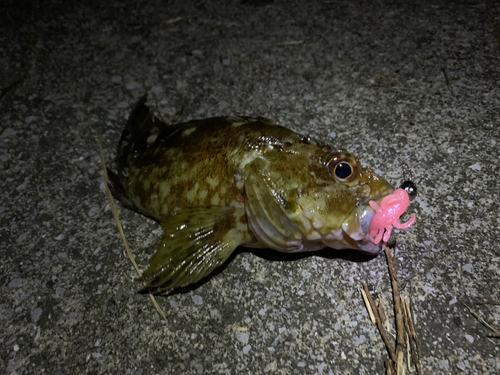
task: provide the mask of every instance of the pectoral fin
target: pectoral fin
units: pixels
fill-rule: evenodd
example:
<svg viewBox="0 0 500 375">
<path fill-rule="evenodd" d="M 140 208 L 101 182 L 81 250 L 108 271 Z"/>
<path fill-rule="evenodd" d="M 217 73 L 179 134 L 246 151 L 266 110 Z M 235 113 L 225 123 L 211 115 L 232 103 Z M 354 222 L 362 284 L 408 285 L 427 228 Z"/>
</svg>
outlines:
<svg viewBox="0 0 500 375">
<path fill-rule="evenodd" d="M 152 258 L 149 267 L 144 273 L 140 281 L 145 281 L 148 287 L 164 289 L 172 289 L 178 287 L 183 287 L 194 283 L 207 276 L 217 267 L 222 265 L 229 257 L 239 244 L 243 242 L 248 235 L 247 226 L 238 228 L 239 218 L 245 214 L 243 207 L 205 206 L 181 210 L 175 215 L 162 222 L 164 234 L 155 254 Z"/>
<path fill-rule="evenodd" d="M 282 206 L 273 195 L 272 188 L 269 186 L 256 168 L 249 164 L 245 170 L 245 203 L 248 225 L 259 241 L 273 249 L 284 252 L 297 252 L 302 250 L 303 246 L 301 241 L 302 235 L 296 223 L 287 216 Z"/>
</svg>

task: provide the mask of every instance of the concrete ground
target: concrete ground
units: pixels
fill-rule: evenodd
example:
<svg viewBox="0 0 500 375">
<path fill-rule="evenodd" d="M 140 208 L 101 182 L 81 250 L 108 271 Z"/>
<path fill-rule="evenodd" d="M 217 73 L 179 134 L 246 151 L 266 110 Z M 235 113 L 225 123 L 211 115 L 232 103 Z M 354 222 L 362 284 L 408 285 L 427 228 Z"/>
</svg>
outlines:
<svg viewBox="0 0 500 375">
<path fill-rule="evenodd" d="M 291 259 L 266 252 L 239 251 L 223 269 L 194 288 L 156 298 L 168 319 L 162 320 L 135 279 L 135 270 L 122 254 L 123 246 L 104 194 L 97 140 L 101 134 L 108 164 L 112 166 L 119 135 L 134 102 L 147 91 L 150 105 L 167 121 L 178 111 L 177 121 L 221 115 L 259 115 L 334 145 L 343 146 L 398 186 L 410 169 L 420 193 L 408 210 L 417 214 L 417 223 L 408 231 L 396 233 L 400 283 L 407 285 L 403 293 L 412 296 L 424 374 L 500 374 L 500 341 L 461 304 L 465 302 L 490 324 L 500 327 L 500 306 L 475 304 L 478 298 L 500 301 L 499 189 L 500 155 L 500 6 L 487 2 L 325 1 L 240 0 L 236 1 L 25 1 L 5 5 L 0 20 L 0 271 L 0 373 L 15 374 L 382 374 L 387 353 L 377 330 L 368 317 L 357 285 L 368 283 L 373 293 L 392 301 L 385 257 L 365 258 L 331 250 Z M 126 235 L 141 267 L 145 268 L 161 235 L 161 227 L 143 216 L 119 209 Z"/>
</svg>

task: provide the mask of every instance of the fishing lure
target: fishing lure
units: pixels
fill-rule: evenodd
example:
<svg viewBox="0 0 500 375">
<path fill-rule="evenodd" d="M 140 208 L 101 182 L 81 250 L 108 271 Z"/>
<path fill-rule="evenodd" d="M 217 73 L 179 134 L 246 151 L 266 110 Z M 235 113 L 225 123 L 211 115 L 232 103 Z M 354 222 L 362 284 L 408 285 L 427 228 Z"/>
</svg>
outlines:
<svg viewBox="0 0 500 375">
<path fill-rule="evenodd" d="M 398 188 L 394 193 L 387 196 L 382 199 L 380 206 L 374 201 L 370 201 L 369 204 L 375 212 L 375 215 L 370 224 L 369 234 L 373 239 L 373 243 L 378 244 L 382 239 L 386 243 L 390 238 L 393 227 L 400 229 L 406 229 L 412 226 L 416 220 L 416 215 L 413 213 L 408 221 L 404 223 L 400 223 L 399 220 L 400 216 L 407 210 L 410 202 L 410 196 L 407 191 L 402 188 Z M 410 180 L 409 182 L 413 184 Z"/>
</svg>

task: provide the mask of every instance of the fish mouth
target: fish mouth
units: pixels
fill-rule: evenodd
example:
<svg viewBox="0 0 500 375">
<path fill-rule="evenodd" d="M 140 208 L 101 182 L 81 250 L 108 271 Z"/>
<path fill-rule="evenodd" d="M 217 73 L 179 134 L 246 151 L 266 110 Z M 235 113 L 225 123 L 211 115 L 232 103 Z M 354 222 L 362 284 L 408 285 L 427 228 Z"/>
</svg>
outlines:
<svg viewBox="0 0 500 375">
<path fill-rule="evenodd" d="M 371 222 L 375 215 L 374 209 L 369 204 L 360 204 L 354 208 L 348 217 L 343 223 L 342 227 L 344 239 L 349 242 L 352 247 L 364 253 L 372 255 L 377 255 L 384 250 L 387 244 L 386 242 L 382 241 L 376 244 L 369 232 Z M 379 203 L 383 199 L 381 198 L 377 203 Z"/>
<path fill-rule="evenodd" d="M 387 243 L 383 241 L 375 244 L 374 239 L 369 233 L 370 224 L 375 215 L 374 209 L 366 202 L 358 202 L 357 206 L 355 207 L 344 221 L 342 225 L 342 229 L 333 234 L 322 237 L 323 243 L 329 247 L 339 249 L 343 249 L 347 248 L 354 249 L 366 254 L 376 256 L 385 249 Z M 375 202 L 380 203 L 382 198 Z"/>
<path fill-rule="evenodd" d="M 386 246 L 390 238 L 393 227 L 400 229 L 405 229 L 410 228 L 415 222 L 417 216 L 413 213 L 408 221 L 403 223 L 399 221 L 401 215 L 407 210 L 410 200 L 408 192 L 400 188 L 385 196 L 377 201 L 359 202 L 343 223 L 342 228 L 344 240 L 350 244 L 351 248 L 356 249 L 368 254 L 375 255 L 379 254 Z"/>
</svg>

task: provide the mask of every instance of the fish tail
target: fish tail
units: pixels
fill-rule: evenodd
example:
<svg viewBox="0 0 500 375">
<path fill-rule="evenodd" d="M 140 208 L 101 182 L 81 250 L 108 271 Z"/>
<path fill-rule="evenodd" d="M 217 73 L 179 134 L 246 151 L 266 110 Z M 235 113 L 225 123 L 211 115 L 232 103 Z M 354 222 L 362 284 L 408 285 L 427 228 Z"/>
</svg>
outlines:
<svg viewBox="0 0 500 375">
<path fill-rule="evenodd" d="M 128 157 L 133 153 L 139 152 L 145 148 L 147 144 L 147 139 L 151 133 L 154 125 L 154 115 L 146 104 L 147 94 L 144 94 L 138 101 L 130 114 L 120 139 L 118 147 L 116 161 L 119 172 L 128 167 Z"/>
<path fill-rule="evenodd" d="M 144 213 L 134 204 L 132 202 L 129 198 L 117 174 L 108 168 L 107 169 L 108 179 L 107 186 L 113 196 L 121 205 L 130 210 L 141 214 L 159 223 L 159 220 L 151 216 Z"/>
<path fill-rule="evenodd" d="M 144 135 L 150 133 L 153 126 L 153 117 L 154 117 L 149 108 L 146 104 L 147 98 L 147 93 L 138 100 L 129 116 L 121 137 L 120 142 L 122 142 L 131 138 L 135 139 L 144 137 Z"/>
<path fill-rule="evenodd" d="M 107 185 L 110 191 L 114 198 L 122 204 L 126 208 L 134 211 L 138 211 L 134 204 L 130 201 L 124 188 L 117 174 L 108 168 L 107 167 L 108 180 Z"/>
</svg>

